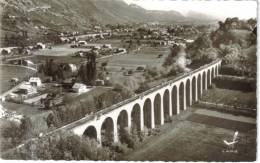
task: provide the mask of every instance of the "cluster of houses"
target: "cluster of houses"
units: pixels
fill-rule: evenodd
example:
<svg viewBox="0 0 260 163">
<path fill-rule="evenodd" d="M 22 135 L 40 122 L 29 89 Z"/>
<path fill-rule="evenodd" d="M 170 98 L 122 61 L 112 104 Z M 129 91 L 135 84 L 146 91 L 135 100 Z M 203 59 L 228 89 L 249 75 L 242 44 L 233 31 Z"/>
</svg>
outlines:
<svg viewBox="0 0 260 163">
<path fill-rule="evenodd" d="M 63 98 L 62 94 L 57 94 L 55 95 L 51 93 L 47 93 L 50 92 L 46 88 L 48 85 L 48 83 L 43 84 L 41 79 L 38 77 L 30 77 L 28 81 L 24 82 L 21 83 L 17 88 L 7 95 L 6 94 L 5 100 L 17 103 L 22 103 L 30 105 L 37 105 L 41 106 L 44 105 L 44 109 L 47 104 L 49 109 L 50 106 L 58 105 L 63 103 Z M 70 93 L 75 94 L 80 94 L 85 93 L 91 90 L 93 88 L 81 83 L 73 81 L 69 83 L 73 86 L 68 89 Z M 104 81 L 102 80 L 97 80 L 97 84 L 100 85 L 104 85 Z M 17 82 L 14 77 L 10 82 Z"/>
<path fill-rule="evenodd" d="M 37 43 L 33 46 L 28 46 L 23 48 L 21 47 L 4 47 L 0 48 L 0 55 L 4 56 L 19 55 L 31 55 L 33 51 L 41 49 L 51 48 L 51 46 L 49 45 L 44 44 L 44 43 L 39 42 Z"/>
<path fill-rule="evenodd" d="M 108 55 L 119 54 L 123 54 L 127 53 L 126 49 L 122 48 L 113 48 L 111 44 L 97 44 L 89 43 L 86 41 L 79 41 L 75 44 L 71 45 L 71 48 L 85 48 L 86 50 L 87 51 L 82 51 L 82 50 L 75 53 L 74 55 L 78 57 L 85 57 L 90 53 L 96 53 L 96 55 Z"/>
</svg>

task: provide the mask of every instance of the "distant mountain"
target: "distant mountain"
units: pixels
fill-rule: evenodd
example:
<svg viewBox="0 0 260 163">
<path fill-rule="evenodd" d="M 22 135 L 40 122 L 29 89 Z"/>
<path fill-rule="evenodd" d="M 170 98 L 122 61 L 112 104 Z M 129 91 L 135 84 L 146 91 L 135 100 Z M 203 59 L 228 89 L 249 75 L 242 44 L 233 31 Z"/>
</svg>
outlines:
<svg viewBox="0 0 260 163">
<path fill-rule="evenodd" d="M 219 19 L 215 17 L 210 15 L 194 11 L 189 11 L 186 15 L 186 19 L 189 21 L 205 22 L 209 22 L 216 21 Z"/>
<path fill-rule="evenodd" d="M 146 10 L 139 6 L 131 4 L 129 5 L 122 0 L 0 0 L 0 8 L 3 19 L 1 23 L 3 29 L 21 30 L 23 29 L 35 31 L 38 28 L 48 28 L 60 30 L 66 29 L 70 30 L 84 29 L 93 24 L 105 24 L 128 23 L 151 22 L 157 21 L 158 22 L 167 22 L 171 23 L 175 22 L 191 20 L 198 20 L 198 14 L 189 14 L 188 18 L 183 16 L 182 14 L 176 11 L 154 11 Z M 208 21 L 211 18 L 204 16 Z M 203 19 L 202 16 L 199 20 Z"/>
</svg>

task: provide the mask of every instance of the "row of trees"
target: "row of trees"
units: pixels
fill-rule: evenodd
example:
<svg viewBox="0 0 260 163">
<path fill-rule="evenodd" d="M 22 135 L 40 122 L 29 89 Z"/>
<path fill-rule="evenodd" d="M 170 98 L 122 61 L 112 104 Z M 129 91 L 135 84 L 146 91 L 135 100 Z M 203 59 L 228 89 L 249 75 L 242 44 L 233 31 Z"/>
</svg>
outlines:
<svg viewBox="0 0 260 163">
<path fill-rule="evenodd" d="M 58 134 L 32 141 L 28 143 L 23 147 L 18 149 L 12 153 L 9 153 L 1 157 L 5 159 L 26 160 L 109 160 L 112 158 L 112 154 L 110 150 L 106 147 L 98 147 L 96 140 L 89 139 L 84 137 L 82 138 L 73 134 L 65 131 Z"/>
<path fill-rule="evenodd" d="M 91 85 L 93 84 L 96 78 L 96 54 L 94 51 L 87 56 L 87 60 L 86 63 L 81 65 L 77 73 L 73 72 L 73 70 L 67 70 L 71 68 L 69 68 L 69 64 L 65 64 L 59 63 L 61 64 L 56 63 L 53 59 L 46 59 L 45 64 L 41 65 L 40 69 L 39 71 L 44 73 L 47 76 L 51 76 L 54 81 L 62 81 L 68 77 L 76 76 L 77 78 L 81 80 L 81 82 L 86 84 Z"/>
<path fill-rule="evenodd" d="M 68 131 L 62 131 L 53 135 L 47 137 L 43 137 L 35 140 L 31 140 L 30 142 L 25 144 L 22 148 L 19 148 L 13 151 L 1 156 L 5 159 L 26 160 L 97 160 L 114 160 L 119 159 L 119 157 L 126 153 L 130 150 L 137 148 L 140 144 L 147 136 L 151 135 L 155 135 L 161 132 L 157 129 L 149 130 L 145 127 L 145 128 L 142 132 L 138 131 L 136 127 L 133 126 L 130 134 L 126 128 L 119 129 L 119 136 L 120 142 L 116 143 L 110 142 L 104 143 L 103 147 L 100 147 L 95 139 L 92 139 L 84 136 L 80 137 Z M 103 139 L 107 139 L 104 136 Z"/>
<path fill-rule="evenodd" d="M 31 129 L 32 127 L 32 123 L 29 117 L 23 117 L 20 122 L 20 123 L 13 121 L 6 120 L 5 124 L 1 125 L 1 131 L 0 135 L 2 140 L 7 140 L 1 142 L 1 151 L 4 151 L 18 145 L 22 143 L 22 141 L 32 137 L 35 135 Z"/>
</svg>

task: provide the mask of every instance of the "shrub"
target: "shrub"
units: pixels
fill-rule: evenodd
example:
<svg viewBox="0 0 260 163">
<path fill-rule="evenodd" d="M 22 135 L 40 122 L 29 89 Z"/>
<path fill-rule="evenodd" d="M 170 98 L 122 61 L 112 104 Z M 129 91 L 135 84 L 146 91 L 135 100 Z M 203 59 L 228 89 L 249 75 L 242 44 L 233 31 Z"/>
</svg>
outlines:
<svg viewBox="0 0 260 163">
<path fill-rule="evenodd" d="M 171 123 L 173 121 L 171 117 L 168 115 L 167 115 L 164 120 L 165 123 Z"/>
<path fill-rule="evenodd" d="M 136 129 L 132 129 L 131 134 L 129 133 L 127 128 L 126 128 L 122 130 L 121 131 L 120 136 L 120 140 L 121 142 L 126 144 L 128 148 L 132 148 L 133 149 L 139 144 L 140 140 L 138 133 Z"/>
<path fill-rule="evenodd" d="M 123 153 L 124 154 L 128 152 L 129 150 L 127 146 L 127 144 L 123 143 L 113 143 L 112 142 L 111 149 L 117 153 Z"/>
<path fill-rule="evenodd" d="M 215 89 L 216 87 L 216 86 L 213 82 L 209 87 L 209 89 Z"/>
</svg>

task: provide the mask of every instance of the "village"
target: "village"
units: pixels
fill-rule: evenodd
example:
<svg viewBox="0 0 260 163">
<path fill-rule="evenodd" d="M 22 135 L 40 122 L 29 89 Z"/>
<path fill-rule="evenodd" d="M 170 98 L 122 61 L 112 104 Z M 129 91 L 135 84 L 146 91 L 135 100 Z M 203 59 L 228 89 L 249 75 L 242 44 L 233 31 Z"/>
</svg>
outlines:
<svg viewBox="0 0 260 163">
<path fill-rule="evenodd" d="M 49 43 L 38 42 L 35 46 L 21 47 L 15 47 L 1 48 L 1 53 L 2 63 L 4 64 L 28 67 L 37 70 L 26 76 L 27 80 L 23 81 L 23 78 L 18 78 L 14 76 L 9 76 L 8 81 L 3 89 L 10 88 L 12 90 L 0 98 L 4 101 L 11 101 L 17 103 L 22 103 L 35 106 L 44 107 L 44 99 L 52 100 L 51 105 L 60 105 L 62 102 L 62 97 L 53 97 L 48 93 L 48 89 L 58 88 L 59 86 L 70 85 L 69 90 L 63 90 L 66 92 L 73 92 L 78 94 L 85 93 L 95 86 L 105 86 L 109 81 L 109 77 L 102 79 L 95 79 L 95 84 L 87 85 L 82 81 L 76 82 L 75 76 L 77 75 L 80 65 L 89 61 L 87 57 L 94 53 L 97 61 L 100 62 L 104 59 L 118 55 L 126 55 L 132 52 L 138 53 L 143 46 L 158 47 L 166 47 L 175 44 L 180 44 L 184 45 L 192 42 L 192 39 L 184 39 L 169 33 L 167 31 L 166 27 L 155 27 L 149 28 L 148 25 L 143 25 L 139 28 L 135 29 L 132 27 L 122 27 L 102 30 L 100 26 L 94 26 L 92 31 L 88 34 L 81 35 L 77 32 L 67 33 L 59 33 L 61 44 L 57 45 L 53 45 Z M 56 57 L 64 77 L 62 80 L 55 80 L 53 76 L 49 76 L 46 74 L 40 73 L 43 63 L 36 58 L 43 56 L 47 58 Z M 180 30 L 187 31 L 193 31 L 195 34 L 200 32 L 192 27 L 186 28 L 180 27 Z M 132 75 L 132 70 L 123 71 L 125 76 Z M 62 57 L 67 58 L 68 57 L 73 58 L 71 63 L 68 58 L 64 63 L 64 60 L 59 61 Z M 145 67 L 139 66 L 137 70 L 145 71 Z M 159 59 L 162 55 L 158 55 Z M 0 92 L 4 93 L 4 89 Z"/>
</svg>

